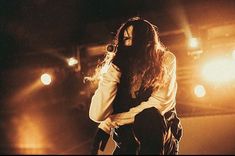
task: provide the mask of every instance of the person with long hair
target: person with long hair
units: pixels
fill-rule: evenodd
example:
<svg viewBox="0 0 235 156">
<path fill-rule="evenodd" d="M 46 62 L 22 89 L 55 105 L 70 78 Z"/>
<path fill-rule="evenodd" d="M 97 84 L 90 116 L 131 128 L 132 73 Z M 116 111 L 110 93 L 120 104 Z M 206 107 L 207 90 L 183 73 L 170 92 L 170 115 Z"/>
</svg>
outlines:
<svg viewBox="0 0 235 156">
<path fill-rule="evenodd" d="M 92 154 L 97 154 L 99 149 L 104 150 L 104 149 L 110 134 L 115 142 L 114 155 L 125 154 L 178 154 L 179 144 L 182 134 L 182 127 L 176 111 L 176 95 L 177 91 L 176 72 L 176 58 L 174 54 L 166 49 L 160 41 L 158 35 L 156 26 L 145 20 L 138 17 L 134 17 L 125 22 L 118 30 L 113 42 L 113 46 L 109 47 L 112 51 L 108 52 L 103 62 L 96 70 L 95 78 L 98 79 L 98 87 L 92 97 L 89 112 L 90 119 L 99 124 L 92 148 Z"/>
</svg>

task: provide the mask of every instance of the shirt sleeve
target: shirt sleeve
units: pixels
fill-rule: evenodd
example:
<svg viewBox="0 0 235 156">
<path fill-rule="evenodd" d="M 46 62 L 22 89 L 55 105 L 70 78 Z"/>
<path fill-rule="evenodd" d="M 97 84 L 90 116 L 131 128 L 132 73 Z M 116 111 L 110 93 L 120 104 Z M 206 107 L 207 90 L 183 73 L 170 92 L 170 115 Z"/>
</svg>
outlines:
<svg viewBox="0 0 235 156">
<path fill-rule="evenodd" d="M 105 67 L 107 71 L 104 72 L 101 76 L 101 78 L 99 82 L 98 87 L 93 96 L 92 97 L 90 106 L 89 111 L 89 118 L 95 122 L 101 123 L 100 122 L 105 120 L 107 117 L 111 115 L 113 111 L 112 104 L 113 101 L 116 96 L 117 88 L 118 83 L 120 83 L 121 72 L 119 71 L 118 67 L 111 63 L 110 65 L 106 66 Z"/>
</svg>

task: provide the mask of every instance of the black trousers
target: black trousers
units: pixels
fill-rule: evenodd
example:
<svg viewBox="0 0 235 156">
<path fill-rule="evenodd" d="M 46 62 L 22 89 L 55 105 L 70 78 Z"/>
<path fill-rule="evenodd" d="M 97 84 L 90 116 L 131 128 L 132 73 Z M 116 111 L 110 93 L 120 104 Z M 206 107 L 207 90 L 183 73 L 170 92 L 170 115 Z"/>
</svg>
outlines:
<svg viewBox="0 0 235 156">
<path fill-rule="evenodd" d="M 159 111 L 155 108 L 153 107 L 144 110 L 140 113 L 136 115 L 134 123 L 131 127 L 127 127 L 126 129 L 122 129 L 120 135 L 113 139 L 117 142 L 117 146 L 113 154 L 116 155 L 132 154 L 141 155 L 174 155 L 178 154 L 178 142 L 175 138 L 171 131 L 170 125 L 169 124 L 165 117 L 161 115 Z M 119 134 L 118 130 L 116 134 Z M 123 138 L 118 138 L 118 137 L 122 137 Z"/>
</svg>

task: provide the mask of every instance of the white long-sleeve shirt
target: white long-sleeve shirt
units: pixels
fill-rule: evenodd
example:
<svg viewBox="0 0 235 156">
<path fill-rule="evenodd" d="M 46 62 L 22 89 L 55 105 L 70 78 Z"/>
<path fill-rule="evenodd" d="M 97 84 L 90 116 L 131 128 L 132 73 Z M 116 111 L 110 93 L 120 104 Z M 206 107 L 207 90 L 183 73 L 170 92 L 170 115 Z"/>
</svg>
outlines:
<svg viewBox="0 0 235 156">
<path fill-rule="evenodd" d="M 135 115 L 147 108 L 154 107 L 159 110 L 162 115 L 163 115 L 168 111 L 174 107 L 176 103 L 175 100 L 177 88 L 176 75 L 176 59 L 173 53 L 169 52 L 165 52 L 163 59 L 163 66 L 167 69 L 168 79 L 166 85 L 162 87 L 158 90 L 153 91 L 151 95 L 148 100 L 143 102 L 137 106 L 132 108 L 127 112 L 111 115 L 113 111 L 112 103 L 116 95 L 117 91 L 117 86 L 120 81 L 121 73 L 115 65 L 111 63 L 108 68 L 107 72 L 103 73 L 102 78 L 99 83 L 98 87 L 94 94 L 92 98 L 90 107 L 89 112 L 89 117 L 94 121 L 102 124 L 98 126 L 109 134 L 111 127 L 109 126 L 111 121 L 112 122 L 119 126 L 127 124 L 133 123 Z"/>
</svg>

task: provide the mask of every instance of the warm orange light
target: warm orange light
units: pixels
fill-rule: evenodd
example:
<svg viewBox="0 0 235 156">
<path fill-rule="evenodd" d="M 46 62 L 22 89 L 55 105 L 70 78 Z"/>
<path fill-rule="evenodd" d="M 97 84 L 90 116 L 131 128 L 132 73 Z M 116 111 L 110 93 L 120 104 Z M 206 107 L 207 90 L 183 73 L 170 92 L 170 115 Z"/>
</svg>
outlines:
<svg viewBox="0 0 235 156">
<path fill-rule="evenodd" d="M 235 62 L 232 60 L 223 58 L 219 58 L 221 59 L 214 60 L 210 62 L 209 62 L 204 66 L 202 70 L 202 74 L 205 79 L 210 82 L 216 83 L 217 84 L 230 81 L 235 79 Z"/>
<path fill-rule="evenodd" d="M 52 78 L 50 74 L 45 73 L 41 75 L 41 81 L 44 85 L 48 85 L 52 82 Z"/>
<path fill-rule="evenodd" d="M 68 59 L 67 60 L 69 66 L 73 66 L 77 64 L 78 62 L 78 60 L 73 57 L 72 57 Z"/>
<path fill-rule="evenodd" d="M 16 136 L 16 147 L 20 149 L 19 153 L 22 154 L 43 154 L 47 152 L 44 150 L 50 148 L 48 143 L 44 135 L 44 133 L 41 126 L 34 116 L 22 115 L 24 116 L 20 116 L 17 120 L 18 120 L 16 127 L 17 132 L 15 138 Z"/>
<path fill-rule="evenodd" d="M 21 90 L 17 92 L 17 94 L 12 97 L 11 100 L 13 103 L 18 102 L 22 100 L 22 98 L 26 98 L 26 97 L 30 96 L 30 94 L 36 90 L 40 89 L 42 86 L 41 82 L 39 81 L 41 80 L 36 80 L 36 81 L 31 83 L 31 84 L 24 87 L 23 86 Z"/>
<path fill-rule="evenodd" d="M 197 38 L 190 38 L 189 41 L 189 47 L 192 48 L 197 48 L 199 46 L 199 42 Z"/>
<path fill-rule="evenodd" d="M 235 50 L 233 50 L 232 53 L 232 57 L 235 61 Z"/>
<path fill-rule="evenodd" d="M 206 95 L 206 91 L 203 85 L 196 85 L 194 88 L 194 94 L 198 97 L 200 98 L 205 96 Z"/>
</svg>

